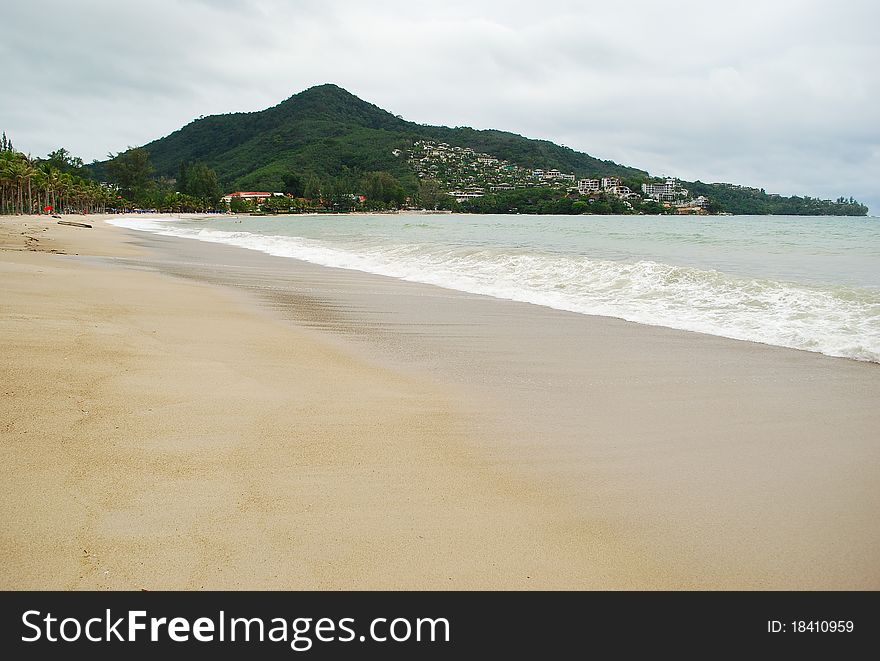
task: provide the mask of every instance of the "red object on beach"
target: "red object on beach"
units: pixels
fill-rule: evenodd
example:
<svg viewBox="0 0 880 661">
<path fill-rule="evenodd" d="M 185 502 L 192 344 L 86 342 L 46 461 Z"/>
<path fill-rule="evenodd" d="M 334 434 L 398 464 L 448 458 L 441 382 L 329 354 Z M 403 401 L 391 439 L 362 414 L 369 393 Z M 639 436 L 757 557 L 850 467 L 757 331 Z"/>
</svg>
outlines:
<svg viewBox="0 0 880 661">
<path fill-rule="evenodd" d="M 43 211 L 47 212 L 51 212 L 53 209 L 54 208 L 50 205 L 47 205 L 43 207 Z"/>
</svg>

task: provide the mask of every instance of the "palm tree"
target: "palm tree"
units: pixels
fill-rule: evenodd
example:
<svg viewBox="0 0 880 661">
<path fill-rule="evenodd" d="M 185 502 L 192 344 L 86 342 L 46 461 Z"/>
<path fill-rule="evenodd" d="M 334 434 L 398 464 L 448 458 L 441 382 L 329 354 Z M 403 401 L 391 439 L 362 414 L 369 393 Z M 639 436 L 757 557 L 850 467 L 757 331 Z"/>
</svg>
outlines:
<svg viewBox="0 0 880 661">
<path fill-rule="evenodd" d="M 12 164 L 15 159 L 15 153 L 7 150 L 0 151 L 0 213 L 9 213 L 9 199 L 11 196 L 13 181 Z"/>
<path fill-rule="evenodd" d="M 50 165 L 44 165 L 45 179 L 45 184 L 46 202 L 45 206 L 51 206 L 53 210 L 57 208 L 57 197 L 62 185 L 62 179 L 60 170 Z"/>
<path fill-rule="evenodd" d="M 48 180 L 46 172 L 40 167 L 36 167 L 34 173 L 33 180 L 36 196 L 36 203 L 38 208 L 38 212 L 42 213 L 42 207 L 48 203 Z"/>
<path fill-rule="evenodd" d="M 13 202 L 14 213 L 24 213 L 24 197 L 23 193 L 25 180 L 29 178 L 29 173 L 28 166 L 24 158 L 17 158 L 8 166 L 8 171 L 15 186 Z M 15 202 L 17 196 L 17 205 Z"/>
<path fill-rule="evenodd" d="M 65 213 L 68 211 L 69 199 L 70 193 L 74 186 L 73 176 L 60 171 L 58 186 L 58 194 L 61 200 L 61 207 Z"/>
<path fill-rule="evenodd" d="M 36 173 L 34 161 L 29 155 L 24 160 L 24 175 L 27 182 L 27 196 L 28 200 L 27 209 L 27 213 L 30 214 L 34 213 L 32 190 L 32 180 Z"/>
</svg>

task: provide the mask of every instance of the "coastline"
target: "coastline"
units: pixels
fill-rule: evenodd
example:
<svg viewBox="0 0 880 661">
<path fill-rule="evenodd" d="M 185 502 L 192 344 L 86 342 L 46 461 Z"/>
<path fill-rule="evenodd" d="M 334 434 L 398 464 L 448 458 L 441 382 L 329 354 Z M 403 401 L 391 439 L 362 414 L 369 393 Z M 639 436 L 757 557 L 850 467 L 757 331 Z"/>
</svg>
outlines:
<svg viewBox="0 0 880 661">
<path fill-rule="evenodd" d="M 331 222 L 316 217 L 244 218 L 165 222 L 135 218 L 112 222 L 126 228 L 236 246 L 321 265 L 377 274 L 500 299 L 519 301 L 583 315 L 619 318 L 645 325 L 672 328 L 880 363 L 880 330 L 875 322 L 880 290 L 874 246 L 880 237 L 865 221 L 846 221 L 839 225 L 822 218 L 802 228 L 794 221 L 775 216 L 770 224 L 755 215 L 737 224 L 708 220 L 696 224 L 688 219 L 635 219 L 618 216 L 586 223 L 575 217 L 542 216 L 534 223 L 516 216 L 468 217 L 453 221 L 407 216 L 336 218 Z M 790 238 L 781 242 L 780 232 Z"/>
<path fill-rule="evenodd" d="M 3 305 L 2 339 L 12 355 L 3 372 L 13 405 L 4 465 L 3 549 L 12 560 L 3 587 L 120 588 L 663 588 L 878 589 L 877 548 L 880 537 L 876 434 L 880 375 L 877 366 L 774 347 L 563 312 L 277 258 L 226 246 L 135 233 L 103 225 L 92 230 L 59 227 L 53 223 L 38 239 L 45 248 L 81 254 L 80 259 L 4 248 L 2 264 L 9 294 Z M 12 232 L 2 236 L 4 247 L 28 241 Z M 3 218 L 1 227 L 37 221 Z"/>
</svg>

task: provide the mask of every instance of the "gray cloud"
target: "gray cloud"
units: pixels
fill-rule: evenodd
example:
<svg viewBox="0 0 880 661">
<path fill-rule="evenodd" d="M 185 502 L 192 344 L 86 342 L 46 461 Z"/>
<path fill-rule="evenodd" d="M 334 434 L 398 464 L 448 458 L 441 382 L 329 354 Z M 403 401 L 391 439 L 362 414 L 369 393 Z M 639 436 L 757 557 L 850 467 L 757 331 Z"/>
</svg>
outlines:
<svg viewBox="0 0 880 661">
<path fill-rule="evenodd" d="M 279 0 L 157 0 L 138 4 L 104 0 L 77 2 L 32 0 L 5 8 L 0 57 L 4 63 L 4 92 L 0 99 L 0 124 L 21 148 L 42 155 L 61 144 L 88 160 L 165 135 L 200 115 L 265 108 L 313 84 L 333 81 L 365 99 L 416 122 L 499 128 L 554 141 L 659 174 L 754 185 L 785 194 L 854 195 L 880 213 L 880 128 L 876 119 L 880 88 L 880 46 L 874 36 L 880 10 L 873 0 L 843 0 L 833 5 L 811 0 L 743 1 L 736 3 L 634 0 L 621 4 L 560 1 L 545 5 L 529 2 L 283 2 Z"/>
</svg>

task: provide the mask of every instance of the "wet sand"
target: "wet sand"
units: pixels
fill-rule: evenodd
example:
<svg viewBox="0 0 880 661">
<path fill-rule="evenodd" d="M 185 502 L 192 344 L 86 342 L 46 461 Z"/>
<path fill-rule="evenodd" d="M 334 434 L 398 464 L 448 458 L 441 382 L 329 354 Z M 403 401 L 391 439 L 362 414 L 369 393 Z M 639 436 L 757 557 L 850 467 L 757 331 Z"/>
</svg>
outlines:
<svg viewBox="0 0 880 661">
<path fill-rule="evenodd" d="M 309 264 L 225 246 L 137 233 L 104 226 L 89 230 L 53 227 L 39 240 L 80 257 L 12 250 L 0 252 L 4 283 L 0 335 L 9 358 L 4 360 L 3 466 L 2 549 L 10 560 L 3 587 L 122 588 L 662 588 L 877 589 L 880 585 L 880 411 L 880 366 L 762 345 L 569 313 Z M 6 248 L 28 241 L 10 230 L 0 237 Z"/>
</svg>

